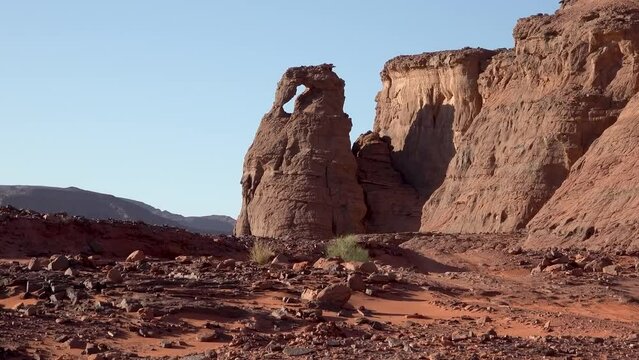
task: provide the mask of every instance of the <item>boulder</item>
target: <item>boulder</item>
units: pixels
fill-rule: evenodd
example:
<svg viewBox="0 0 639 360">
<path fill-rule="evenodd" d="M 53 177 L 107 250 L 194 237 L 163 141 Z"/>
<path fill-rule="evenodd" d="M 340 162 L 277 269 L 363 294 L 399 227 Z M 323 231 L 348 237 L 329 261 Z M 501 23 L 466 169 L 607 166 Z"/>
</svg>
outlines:
<svg viewBox="0 0 639 360">
<path fill-rule="evenodd" d="M 51 259 L 48 265 L 48 270 L 57 271 L 63 271 L 69 268 L 70 263 L 67 257 L 63 255 L 54 255 Z"/>
<path fill-rule="evenodd" d="M 350 274 L 347 279 L 347 284 L 349 288 L 353 291 L 363 291 L 366 289 L 366 285 L 364 282 L 363 278 L 358 274 Z"/>
<path fill-rule="evenodd" d="M 347 285 L 341 284 L 334 284 L 328 286 L 322 290 L 318 293 L 315 299 L 321 307 L 338 309 L 347 303 L 351 296 L 351 289 Z"/>
<path fill-rule="evenodd" d="M 107 281 L 108 281 L 112 283 L 118 284 L 123 282 L 123 278 L 120 271 L 116 268 L 111 268 L 107 273 L 106 277 Z"/>
<path fill-rule="evenodd" d="M 143 251 L 139 250 L 137 250 L 133 252 L 126 258 L 125 262 L 135 262 L 144 260 L 146 257 Z"/>
</svg>

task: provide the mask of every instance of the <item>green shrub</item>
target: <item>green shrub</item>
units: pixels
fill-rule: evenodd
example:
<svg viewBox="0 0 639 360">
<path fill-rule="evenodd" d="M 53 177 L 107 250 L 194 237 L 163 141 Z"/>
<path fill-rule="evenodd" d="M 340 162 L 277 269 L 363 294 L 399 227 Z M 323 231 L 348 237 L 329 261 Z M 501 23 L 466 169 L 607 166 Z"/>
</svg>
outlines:
<svg viewBox="0 0 639 360">
<path fill-rule="evenodd" d="M 256 240 L 253 245 L 250 251 L 250 259 L 255 262 L 261 265 L 268 263 L 275 255 L 273 248 L 267 243 L 261 240 Z"/>
<path fill-rule="evenodd" d="M 357 237 L 353 235 L 346 235 L 334 239 L 328 243 L 326 251 L 328 257 L 340 257 L 344 261 L 355 261 L 364 262 L 369 260 L 369 255 L 367 250 L 357 244 Z"/>
</svg>

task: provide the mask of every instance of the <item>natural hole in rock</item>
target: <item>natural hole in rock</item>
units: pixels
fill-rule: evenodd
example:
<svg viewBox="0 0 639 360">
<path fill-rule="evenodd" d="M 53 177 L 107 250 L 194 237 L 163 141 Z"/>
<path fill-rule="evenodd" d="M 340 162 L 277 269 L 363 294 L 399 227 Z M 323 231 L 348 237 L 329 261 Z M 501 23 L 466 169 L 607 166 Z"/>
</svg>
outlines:
<svg viewBox="0 0 639 360">
<path fill-rule="evenodd" d="M 286 103 L 285 103 L 283 107 L 286 112 L 290 114 L 294 112 L 294 109 L 295 103 L 299 95 L 301 94 L 306 90 L 306 86 L 302 85 L 298 85 L 296 89 L 296 93 L 294 97 Z"/>
</svg>

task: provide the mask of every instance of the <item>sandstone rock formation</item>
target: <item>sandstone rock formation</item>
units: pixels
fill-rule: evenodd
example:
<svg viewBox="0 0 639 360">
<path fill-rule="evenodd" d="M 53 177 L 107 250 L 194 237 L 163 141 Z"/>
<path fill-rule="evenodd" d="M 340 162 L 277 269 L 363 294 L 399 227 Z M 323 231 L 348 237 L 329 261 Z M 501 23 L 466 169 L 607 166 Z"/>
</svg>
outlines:
<svg viewBox="0 0 639 360">
<path fill-rule="evenodd" d="M 393 149 L 393 164 L 403 175 L 407 181 L 418 189 L 423 196 L 428 196 L 442 184 L 449 162 L 454 155 L 457 143 L 481 108 L 482 99 L 478 89 L 477 80 L 487 61 L 495 52 L 482 49 L 465 49 L 460 51 L 448 51 L 410 56 L 399 56 L 387 62 L 381 74 L 383 87 L 377 96 L 377 112 L 373 131 L 390 138 Z"/>
<path fill-rule="evenodd" d="M 344 82 L 332 70 L 332 65 L 324 64 L 317 66 L 288 68 L 279 83 L 273 106 L 262 120 L 253 143 L 245 158 L 242 180 L 243 205 L 235 230 L 236 234 L 279 238 L 292 236 L 307 239 L 324 239 L 339 234 L 364 232 L 363 220 L 366 213 L 363 192 L 356 178 L 357 165 L 351 150 L 349 135 L 352 120 L 343 112 L 344 96 Z M 306 89 L 296 100 L 293 114 L 286 113 L 283 106 L 295 96 L 297 86 L 305 85 Z"/>
<path fill-rule="evenodd" d="M 411 185 L 406 184 L 400 173 L 391 164 L 391 146 L 388 138 L 381 138 L 377 133 L 369 132 L 360 136 L 353 146 L 353 152 L 356 157 L 358 169 L 357 177 L 364 191 L 366 204 L 368 210 L 366 215 L 365 224 L 366 231 L 370 233 L 404 232 L 409 231 L 413 232 L 419 230 L 423 200 Z"/>
<path fill-rule="evenodd" d="M 484 70 L 480 65 L 464 71 L 470 79 L 464 93 L 472 106 L 461 107 L 453 101 L 447 111 L 465 116 L 458 121 L 462 133 L 457 142 L 453 139 L 456 152 L 449 165 L 444 183 L 424 205 L 421 231 L 464 232 L 508 232 L 523 229 L 565 180 L 571 168 L 605 130 L 615 122 L 621 110 L 637 91 L 639 35 L 639 6 L 635 0 L 579 0 L 564 3 L 555 15 L 539 15 L 520 20 L 514 30 L 515 48 L 494 55 Z M 449 75 L 444 82 L 461 83 Z M 399 169 L 410 167 L 410 163 L 422 163 L 417 159 Z M 428 176 L 439 178 L 440 174 L 436 172 Z M 407 101 L 398 101 L 399 107 Z M 481 72 L 477 78 L 476 69 Z"/>
<path fill-rule="evenodd" d="M 588 151 L 573 167 L 569 176 L 549 201 L 529 224 L 529 237 L 525 245 L 533 247 L 569 246 L 610 249 L 623 249 L 631 251 L 639 251 L 639 95 L 636 95 L 626 107 L 616 123 L 604 132 Z"/>
</svg>

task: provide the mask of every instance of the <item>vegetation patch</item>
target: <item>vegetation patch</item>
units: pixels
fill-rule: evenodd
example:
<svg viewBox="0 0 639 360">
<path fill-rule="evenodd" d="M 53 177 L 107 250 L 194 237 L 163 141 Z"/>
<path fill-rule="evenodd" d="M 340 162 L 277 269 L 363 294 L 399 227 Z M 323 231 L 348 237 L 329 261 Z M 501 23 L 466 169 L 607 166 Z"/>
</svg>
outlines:
<svg viewBox="0 0 639 360">
<path fill-rule="evenodd" d="M 355 261 L 364 262 L 369 260 L 369 256 L 368 251 L 359 245 L 357 241 L 357 237 L 353 235 L 346 235 L 334 239 L 328 243 L 326 251 L 328 257 L 338 257 L 345 261 Z"/>
<path fill-rule="evenodd" d="M 268 263 L 275 255 L 275 253 L 271 245 L 264 241 L 260 240 L 256 240 L 253 245 L 250 251 L 250 259 L 255 262 L 261 265 Z"/>
</svg>

